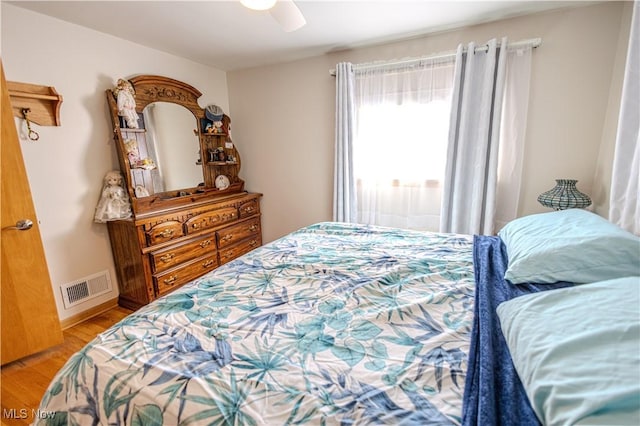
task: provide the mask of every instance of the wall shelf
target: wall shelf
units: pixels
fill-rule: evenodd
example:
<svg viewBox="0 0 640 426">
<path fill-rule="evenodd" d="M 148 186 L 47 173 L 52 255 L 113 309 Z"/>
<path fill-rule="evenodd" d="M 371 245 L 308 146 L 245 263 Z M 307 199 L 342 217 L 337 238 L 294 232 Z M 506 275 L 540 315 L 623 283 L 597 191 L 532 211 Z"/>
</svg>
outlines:
<svg viewBox="0 0 640 426">
<path fill-rule="evenodd" d="M 30 122 L 43 126 L 60 126 L 60 109 L 62 101 L 62 96 L 58 94 L 54 87 L 17 82 L 7 81 L 7 85 L 12 107 L 13 115 L 20 118 L 24 118 L 23 109 L 29 109 L 28 117 Z"/>
</svg>

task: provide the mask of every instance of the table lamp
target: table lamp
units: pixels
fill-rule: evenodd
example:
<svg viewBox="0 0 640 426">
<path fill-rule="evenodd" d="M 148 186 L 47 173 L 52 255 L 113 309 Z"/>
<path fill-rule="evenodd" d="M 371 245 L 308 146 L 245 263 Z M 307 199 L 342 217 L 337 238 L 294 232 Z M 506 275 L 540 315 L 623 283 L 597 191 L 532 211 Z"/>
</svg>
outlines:
<svg viewBox="0 0 640 426">
<path fill-rule="evenodd" d="M 574 208 L 583 208 L 589 206 L 592 202 L 589 196 L 579 191 L 576 187 L 577 180 L 569 179 L 556 179 L 556 186 L 550 190 L 539 195 L 537 199 L 543 206 L 559 210 Z"/>
</svg>

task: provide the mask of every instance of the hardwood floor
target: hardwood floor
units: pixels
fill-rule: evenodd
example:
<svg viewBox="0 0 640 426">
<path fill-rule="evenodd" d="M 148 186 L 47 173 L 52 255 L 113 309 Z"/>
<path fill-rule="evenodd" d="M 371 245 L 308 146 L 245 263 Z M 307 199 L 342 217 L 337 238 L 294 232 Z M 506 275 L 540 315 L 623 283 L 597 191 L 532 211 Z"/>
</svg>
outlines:
<svg viewBox="0 0 640 426">
<path fill-rule="evenodd" d="M 71 355 L 83 347 L 98 334 L 132 312 L 127 309 L 117 307 L 70 328 L 64 331 L 64 343 L 53 348 L 11 363 L 1 367 L 0 375 L 1 381 L 1 426 L 28 425 L 34 420 L 34 414 L 50 381 Z"/>
</svg>

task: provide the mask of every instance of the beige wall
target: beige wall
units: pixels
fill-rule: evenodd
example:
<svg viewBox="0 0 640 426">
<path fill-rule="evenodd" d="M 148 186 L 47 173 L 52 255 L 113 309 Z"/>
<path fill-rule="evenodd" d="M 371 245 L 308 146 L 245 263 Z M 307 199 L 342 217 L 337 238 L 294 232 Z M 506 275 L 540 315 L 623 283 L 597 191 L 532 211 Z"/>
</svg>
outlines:
<svg viewBox="0 0 640 426">
<path fill-rule="evenodd" d="M 200 100 L 202 106 L 215 103 L 228 110 L 226 74 L 220 71 L 55 19 L 31 12 L 2 2 L 1 11 L 2 59 L 7 80 L 54 86 L 63 97 L 60 127 L 37 127 L 41 138 L 36 142 L 22 140 L 21 146 L 41 230 L 43 242 L 59 314 L 63 320 L 117 296 L 117 284 L 106 225 L 93 223 L 94 210 L 100 196 L 104 174 L 109 170 L 118 168 L 105 95 L 105 90 L 114 86 L 117 79 L 142 74 L 158 74 L 185 81 L 204 93 Z M 109 271 L 114 287 L 112 292 L 68 309 L 63 307 L 59 286 L 105 270 Z"/>
<path fill-rule="evenodd" d="M 579 179 L 578 188 L 589 194 L 597 192 L 599 200 L 608 198 L 607 170 L 599 176 L 598 184 L 594 183 L 599 156 L 605 170 L 611 148 L 611 128 L 615 129 L 621 72 L 620 55 L 625 56 L 631 6 L 622 2 L 607 2 L 587 6 L 511 19 L 399 42 L 338 52 L 290 63 L 231 72 L 227 76 L 233 121 L 234 138 L 242 155 L 243 167 L 241 172 L 249 190 L 263 192 L 264 236 L 268 242 L 306 224 L 331 219 L 334 128 L 334 79 L 328 73 L 339 61 L 362 62 L 426 55 L 455 49 L 458 43 L 483 42 L 491 38 L 506 36 L 513 41 L 537 37 L 543 38 L 542 46 L 534 52 L 523 178 L 519 208 L 520 216 L 546 210 L 536 202 L 537 195 L 552 187 L 556 178 Z"/>
</svg>

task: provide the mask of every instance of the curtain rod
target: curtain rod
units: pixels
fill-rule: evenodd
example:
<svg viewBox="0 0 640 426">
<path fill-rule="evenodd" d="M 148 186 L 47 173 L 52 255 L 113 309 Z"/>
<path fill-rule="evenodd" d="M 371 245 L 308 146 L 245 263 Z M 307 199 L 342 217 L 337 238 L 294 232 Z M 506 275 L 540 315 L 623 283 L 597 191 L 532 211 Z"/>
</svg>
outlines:
<svg viewBox="0 0 640 426">
<path fill-rule="evenodd" d="M 354 71 L 360 71 L 378 67 L 382 67 L 411 64 L 412 63 L 419 63 L 420 61 L 441 59 L 456 56 L 457 50 L 447 51 L 448 52 L 439 53 L 421 57 L 404 59 L 400 60 L 395 60 L 387 62 L 357 64 L 353 66 Z M 537 48 L 542 44 L 542 38 L 532 38 L 508 44 L 508 49 L 514 49 L 532 46 L 530 47 Z M 476 47 L 475 52 L 484 52 L 488 50 L 488 46 L 486 45 Z M 336 72 L 334 68 L 329 71 L 331 76 L 335 76 Z"/>
</svg>

